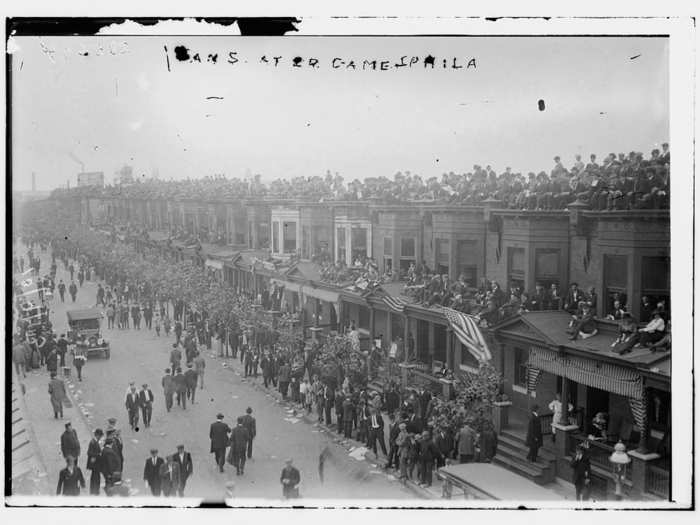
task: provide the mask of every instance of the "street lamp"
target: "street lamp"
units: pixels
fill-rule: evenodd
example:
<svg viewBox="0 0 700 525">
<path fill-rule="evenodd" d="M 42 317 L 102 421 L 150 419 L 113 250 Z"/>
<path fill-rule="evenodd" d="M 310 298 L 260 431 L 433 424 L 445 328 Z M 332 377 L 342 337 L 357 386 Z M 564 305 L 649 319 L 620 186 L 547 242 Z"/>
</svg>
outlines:
<svg viewBox="0 0 700 525">
<path fill-rule="evenodd" d="M 622 500 L 623 495 L 622 488 L 622 483 L 625 479 L 626 475 L 627 467 L 631 460 L 627 454 L 625 445 L 620 441 L 614 446 L 614 450 L 609 459 L 612 466 L 612 471 L 615 482 L 615 496 L 616 500 Z"/>
</svg>

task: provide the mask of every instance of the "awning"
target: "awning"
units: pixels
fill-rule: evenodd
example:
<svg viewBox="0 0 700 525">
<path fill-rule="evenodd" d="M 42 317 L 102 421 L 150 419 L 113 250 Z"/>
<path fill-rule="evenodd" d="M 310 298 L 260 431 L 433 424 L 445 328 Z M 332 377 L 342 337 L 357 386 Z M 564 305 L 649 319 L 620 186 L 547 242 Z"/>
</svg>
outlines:
<svg viewBox="0 0 700 525">
<path fill-rule="evenodd" d="M 218 260 L 210 259 L 206 259 L 205 264 L 207 266 L 213 268 L 217 270 L 223 270 L 223 262 Z"/>
<path fill-rule="evenodd" d="M 528 366 L 567 378 L 581 384 L 634 399 L 642 399 L 643 392 L 642 377 L 637 371 L 612 364 L 574 356 L 562 355 L 550 350 L 532 347 L 530 351 Z"/>
<path fill-rule="evenodd" d="M 326 290 L 318 288 L 313 288 L 309 286 L 301 286 L 301 292 L 304 296 L 309 297 L 313 297 L 325 301 L 332 303 L 337 303 L 339 299 L 339 294 L 336 292 Z"/>
</svg>

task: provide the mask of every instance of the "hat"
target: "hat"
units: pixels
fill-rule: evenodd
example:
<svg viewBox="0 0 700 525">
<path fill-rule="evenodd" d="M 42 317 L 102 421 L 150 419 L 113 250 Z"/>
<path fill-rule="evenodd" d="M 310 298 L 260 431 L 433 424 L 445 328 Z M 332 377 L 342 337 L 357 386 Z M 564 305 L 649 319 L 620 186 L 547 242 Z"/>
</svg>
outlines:
<svg viewBox="0 0 700 525">
<path fill-rule="evenodd" d="M 145 383 L 141 385 L 143 386 L 141 387 L 146 388 L 148 386 L 147 383 Z"/>
<path fill-rule="evenodd" d="M 156 448 L 151 448 L 150 451 L 150 453 L 157 453 L 158 451 L 158 449 Z"/>
<path fill-rule="evenodd" d="M 67 427 L 71 426 L 71 422 L 69 421 L 67 422 L 66 422 L 64 426 L 66 427 L 64 428 L 69 428 Z"/>
<path fill-rule="evenodd" d="M 184 449 L 184 445 L 180 444 L 176 447 L 178 450 L 183 449 Z"/>
<path fill-rule="evenodd" d="M 249 406 L 246 410 L 247 415 L 248 414 L 251 414 L 252 412 L 252 408 L 250 407 Z"/>
<path fill-rule="evenodd" d="M 110 418 L 106 421 L 111 425 L 115 425 L 117 421 L 116 418 Z"/>
<path fill-rule="evenodd" d="M 97 428 L 96 430 L 95 428 L 94 435 L 96 435 L 101 436 L 105 434 L 101 428 Z"/>
<path fill-rule="evenodd" d="M 223 419 L 224 417 L 225 416 L 221 413 L 218 413 L 216 416 L 217 419 Z"/>
</svg>

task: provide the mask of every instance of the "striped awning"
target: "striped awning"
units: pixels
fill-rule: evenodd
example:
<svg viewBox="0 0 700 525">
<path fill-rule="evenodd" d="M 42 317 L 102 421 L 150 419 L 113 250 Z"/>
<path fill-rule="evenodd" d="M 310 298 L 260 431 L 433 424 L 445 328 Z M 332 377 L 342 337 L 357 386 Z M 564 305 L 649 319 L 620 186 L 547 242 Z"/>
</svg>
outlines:
<svg viewBox="0 0 700 525">
<path fill-rule="evenodd" d="M 562 355 L 550 350 L 533 347 L 530 351 L 528 366 L 567 378 L 581 384 L 630 398 L 641 399 L 643 394 L 642 377 L 637 371 L 622 367 L 617 365 L 574 356 Z"/>
<path fill-rule="evenodd" d="M 382 297 L 382 302 L 387 306 L 393 311 L 397 313 L 403 313 L 407 302 L 406 300 L 400 297 L 395 297 L 387 295 Z"/>
</svg>

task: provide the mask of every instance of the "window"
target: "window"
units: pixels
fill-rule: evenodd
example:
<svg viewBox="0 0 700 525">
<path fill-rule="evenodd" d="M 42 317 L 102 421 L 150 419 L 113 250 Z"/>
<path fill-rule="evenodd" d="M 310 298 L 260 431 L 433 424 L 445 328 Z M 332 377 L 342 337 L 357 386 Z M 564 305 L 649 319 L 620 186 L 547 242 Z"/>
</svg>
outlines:
<svg viewBox="0 0 700 525">
<path fill-rule="evenodd" d="M 273 253 L 279 253 L 279 222 L 273 220 L 272 225 L 272 249 Z M 251 228 L 252 230 L 252 223 Z"/>
<path fill-rule="evenodd" d="M 524 248 L 520 248 L 508 247 L 508 274 L 509 286 L 512 284 L 524 288 L 525 278 L 525 252 Z"/>
<path fill-rule="evenodd" d="M 449 240 L 445 239 L 435 239 L 436 267 L 437 273 L 442 274 L 449 274 L 450 258 L 450 251 Z"/>
<path fill-rule="evenodd" d="M 642 279 L 641 283 L 642 291 L 641 296 L 648 296 L 652 305 L 656 305 L 660 301 L 665 301 L 666 312 L 670 312 L 670 258 L 662 256 L 651 256 L 649 257 L 642 257 Z"/>
<path fill-rule="evenodd" d="M 521 348 L 514 348 L 514 379 L 513 384 L 523 388 L 527 388 L 527 366 L 529 354 L 528 351 Z"/>
<path fill-rule="evenodd" d="M 469 286 L 476 287 L 477 285 L 477 279 L 478 253 L 476 247 L 476 241 L 468 240 L 459 240 L 457 243 L 457 267 L 458 275 L 464 275 L 465 279 Z"/>
<path fill-rule="evenodd" d="M 535 255 L 536 259 L 535 264 L 535 281 L 541 283 L 545 289 L 550 289 L 551 284 L 555 284 L 560 285 L 559 270 L 560 250 L 556 249 L 537 249 Z"/>
<path fill-rule="evenodd" d="M 358 259 L 362 260 L 368 255 L 367 242 L 367 228 L 359 227 L 353 227 L 351 230 L 351 244 L 352 264 Z"/>
<path fill-rule="evenodd" d="M 308 225 L 302 227 L 302 257 L 307 258 L 311 258 L 311 229 Z"/>
<path fill-rule="evenodd" d="M 296 222 L 283 222 L 283 241 L 284 253 L 292 253 L 296 251 L 297 247 Z"/>
<path fill-rule="evenodd" d="M 606 255 L 604 257 L 605 306 L 605 314 L 610 314 L 613 310 L 613 304 L 618 297 L 623 307 L 627 299 L 627 256 L 615 255 Z"/>
<path fill-rule="evenodd" d="M 344 227 L 338 227 L 337 230 L 337 240 L 338 260 L 346 263 L 346 232 Z"/>
<path fill-rule="evenodd" d="M 392 256 L 393 248 L 393 239 L 389 237 L 385 237 L 384 240 L 384 250 L 383 252 L 384 256 L 388 256 L 390 257 Z"/>
<path fill-rule="evenodd" d="M 269 232 L 269 224 L 265 222 L 259 223 L 259 245 L 262 247 L 269 247 L 269 239 L 270 241 Z"/>
<path fill-rule="evenodd" d="M 410 265 L 416 263 L 415 256 L 415 238 L 402 238 L 401 243 L 400 270 L 403 272 L 407 272 Z"/>
</svg>

